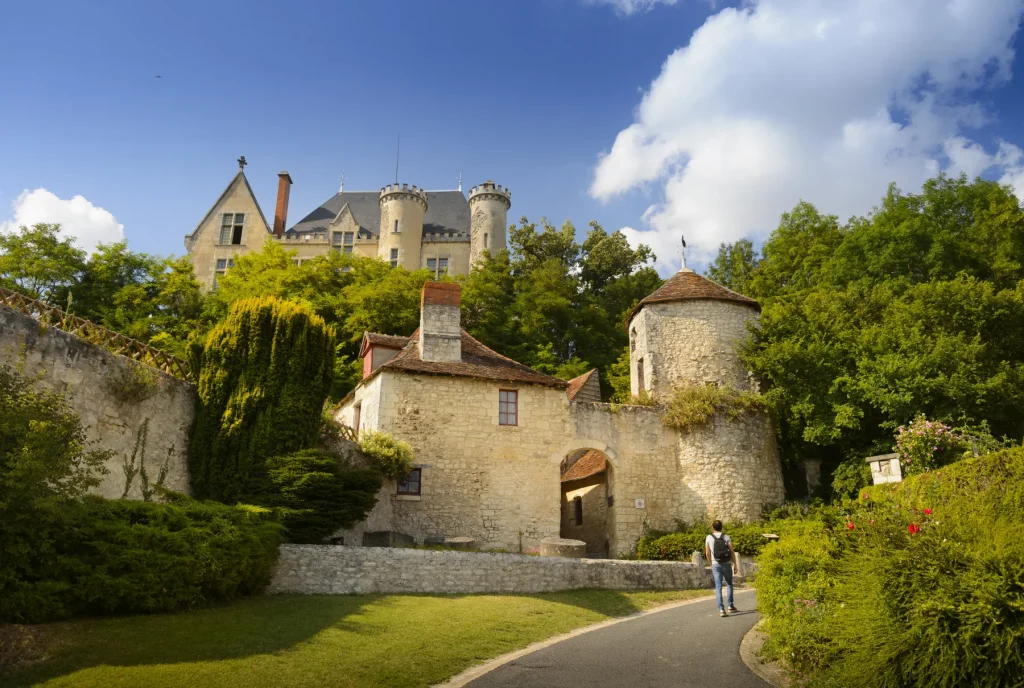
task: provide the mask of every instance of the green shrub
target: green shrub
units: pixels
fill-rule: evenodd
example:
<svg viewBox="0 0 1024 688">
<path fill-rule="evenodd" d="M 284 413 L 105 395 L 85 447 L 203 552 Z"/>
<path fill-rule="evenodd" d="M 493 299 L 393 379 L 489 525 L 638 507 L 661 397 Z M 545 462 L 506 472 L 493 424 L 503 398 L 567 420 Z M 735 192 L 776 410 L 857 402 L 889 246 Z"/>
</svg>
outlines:
<svg viewBox="0 0 1024 688">
<path fill-rule="evenodd" d="M 363 431 L 361 438 L 361 448 L 364 453 L 379 470 L 384 475 L 391 478 L 400 479 L 406 475 L 412 470 L 413 453 L 411 447 L 406 443 L 397 439 L 386 433 L 374 431 Z"/>
<path fill-rule="evenodd" d="M 55 517 L 39 523 L 31 544 L 46 544 L 35 556 L 23 560 L 0 596 L 0 621 L 36 622 L 78 615 L 181 611 L 260 592 L 269 581 L 277 555 L 281 529 L 267 509 L 187 500 L 176 503 L 157 503 L 87 497 L 81 500 L 65 500 Z"/>
<path fill-rule="evenodd" d="M 667 426 L 681 432 L 688 431 L 706 424 L 718 413 L 724 414 L 729 418 L 734 419 L 745 413 L 765 409 L 766 405 L 761 395 L 745 391 L 741 392 L 731 388 L 707 384 L 683 386 L 675 390 L 667 403 L 662 419 Z"/>
<path fill-rule="evenodd" d="M 636 547 L 636 558 L 646 560 L 689 561 L 693 551 L 704 552 L 706 536 L 712 532 L 711 524 L 701 524 L 689 525 L 679 522 L 677 532 L 669 533 L 653 532 L 646 535 L 639 540 Z M 763 535 L 768 531 L 763 523 L 757 522 L 749 524 L 725 524 L 722 530 L 732 538 L 734 551 L 747 556 L 757 556 L 768 541 Z"/>
<path fill-rule="evenodd" d="M 779 543 L 768 546 L 760 559 L 756 584 L 769 638 L 764 651 L 787 660 L 809 686 L 926 687 L 1017 685 L 1024 670 L 1024 449 L 1014 449 L 963 461 L 897 483 L 867 488 L 858 498 L 785 523 Z"/>
<path fill-rule="evenodd" d="M 872 480 L 870 465 L 864 460 L 860 458 L 854 458 L 838 465 L 833 472 L 832 490 L 835 496 L 842 498 L 848 498 L 856 496 L 864 488 L 870 485 Z"/>
<path fill-rule="evenodd" d="M 285 508 L 282 521 L 291 542 L 304 543 L 317 543 L 340 528 L 346 528 L 364 519 L 375 504 L 383 480 L 375 469 L 342 469 L 337 458 L 318 450 L 304 450 L 291 454 L 272 458 L 267 461 L 268 480 L 270 488 L 266 494 L 252 497 L 257 503 Z"/>
<path fill-rule="evenodd" d="M 265 479 L 265 459 L 314 446 L 321 432 L 323 404 L 331 388 L 335 355 L 334 330 L 304 306 L 270 297 L 237 300 L 225 320 L 209 333 L 198 356 L 198 407 L 190 450 L 191 481 L 197 496 L 230 502 L 252 490 L 251 482 Z"/>
</svg>

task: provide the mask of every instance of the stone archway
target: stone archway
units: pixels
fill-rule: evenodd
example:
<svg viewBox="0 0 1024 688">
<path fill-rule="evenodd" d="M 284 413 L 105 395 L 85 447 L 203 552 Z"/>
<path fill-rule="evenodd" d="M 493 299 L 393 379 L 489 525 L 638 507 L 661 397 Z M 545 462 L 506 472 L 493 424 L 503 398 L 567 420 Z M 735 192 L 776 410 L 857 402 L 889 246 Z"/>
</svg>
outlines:
<svg viewBox="0 0 1024 688">
<path fill-rule="evenodd" d="M 610 533 L 609 529 L 612 499 L 610 477 L 612 466 L 605 453 L 596 449 L 577 449 L 568 453 L 560 464 L 560 537 L 586 542 L 588 557 L 603 558 L 608 556 L 610 547 Z"/>
</svg>

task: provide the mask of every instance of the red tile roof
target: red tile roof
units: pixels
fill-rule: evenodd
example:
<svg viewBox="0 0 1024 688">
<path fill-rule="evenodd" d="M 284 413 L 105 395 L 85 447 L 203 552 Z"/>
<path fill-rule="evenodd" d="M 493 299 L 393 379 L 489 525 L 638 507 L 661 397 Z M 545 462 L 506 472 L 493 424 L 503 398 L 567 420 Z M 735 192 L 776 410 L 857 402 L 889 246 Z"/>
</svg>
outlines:
<svg viewBox="0 0 1024 688">
<path fill-rule="evenodd" d="M 592 376 L 597 374 L 597 369 L 593 369 L 584 374 L 569 381 L 566 393 L 567 397 L 571 400 L 574 400 L 581 389 L 585 386 Z"/>
<path fill-rule="evenodd" d="M 561 477 L 561 482 L 564 482 L 583 479 L 599 474 L 607 470 L 607 461 L 604 454 L 595 450 L 589 450 L 570 466 Z"/>
<path fill-rule="evenodd" d="M 630 322 L 645 304 L 700 299 L 730 301 L 748 305 L 760 311 L 760 306 L 758 302 L 751 298 L 730 290 L 692 271 L 686 270 L 677 273 L 666 281 L 660 288 L 640 301 L 627 317 L 626 322 L 627 329 Z"/>
<path fill-rule="evenodd" d="M 569 384 L 563 380 L 541 373 L 493 351 L 462 330 L 461 337 L 462 360 L 458 362 L 440 362 L 424 361 L 420 358 L 419 347 L 419 329 L 408 338 L 408 343 L 395 357 L 378 367 L 367 379 L 380 370 L 398 370 L 411 373 L 455 376 L 515 383 L 532 383 L 563 389 Z"/>
</svg>

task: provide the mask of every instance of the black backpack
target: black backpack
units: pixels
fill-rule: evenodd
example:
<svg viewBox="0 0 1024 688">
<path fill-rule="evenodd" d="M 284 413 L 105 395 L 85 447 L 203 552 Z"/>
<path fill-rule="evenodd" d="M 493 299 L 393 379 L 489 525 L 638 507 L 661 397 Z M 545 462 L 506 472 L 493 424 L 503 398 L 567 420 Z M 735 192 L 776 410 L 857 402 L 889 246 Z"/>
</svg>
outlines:
<svg viewBox="0 0 1024 688">
<path fill-rule="evenodd" d="M 731 555 L 728 542 L 725 539 L 724 533 L 716 538 L 713 534 L 714 544 L 712 554 L 715 561 L 719 563 L 727 563 L 731 561 Z"/>
</svg>

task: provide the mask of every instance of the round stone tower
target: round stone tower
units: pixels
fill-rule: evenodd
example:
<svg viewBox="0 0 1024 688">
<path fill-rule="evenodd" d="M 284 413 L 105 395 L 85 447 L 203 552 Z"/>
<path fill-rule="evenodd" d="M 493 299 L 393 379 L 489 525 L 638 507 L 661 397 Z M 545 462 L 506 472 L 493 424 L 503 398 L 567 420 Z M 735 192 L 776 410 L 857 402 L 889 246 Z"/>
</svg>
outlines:
<svg viewBox="0 0 1024 688">
<path fill-rule="evenodd" d="M 493 254 L 506 247 L 507 213 L 511 205 L 511 191 L 489 180 L 471 189 L 468 200 L 471 218 L 471 234 L 470 263 L 471 267 L 477 263 L 485 250 Z"/>
<path fill-rule="evenodd" d="M 395 183 L 382 188 L 379 196 L 380 218 L 380 232 L 377 257 L 393 265 L 401 266 L 411 271 L 419 269 L 424 217 L 427 207 L 427 192 L 413 185 Z"/>
<path fill-rule="evenodd" d="M 678 386 L 696 383 L 714 383 L 740 390 L 751 389 L 751 380 L 746 367 L 739 359 L 738 348 L 749 336 L 748 323 L 758 321 L 761 306 L 755 300 L 727 289 L 684 267 L 657 290 L 640 301 L 627 320 L 630 344 L 631 393 L 638 395 L 645 391 L 658 397 L 668 397 Z"/>
</svg>

